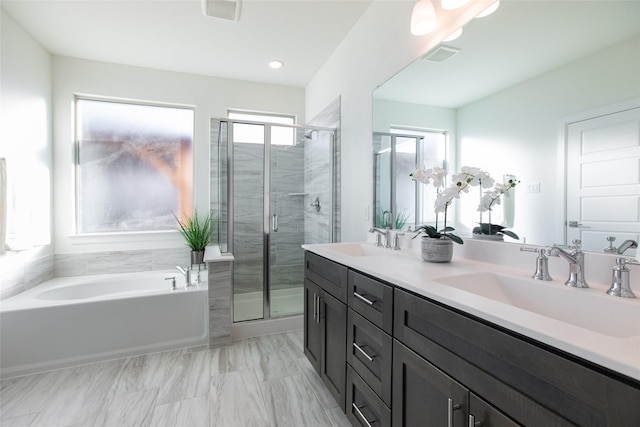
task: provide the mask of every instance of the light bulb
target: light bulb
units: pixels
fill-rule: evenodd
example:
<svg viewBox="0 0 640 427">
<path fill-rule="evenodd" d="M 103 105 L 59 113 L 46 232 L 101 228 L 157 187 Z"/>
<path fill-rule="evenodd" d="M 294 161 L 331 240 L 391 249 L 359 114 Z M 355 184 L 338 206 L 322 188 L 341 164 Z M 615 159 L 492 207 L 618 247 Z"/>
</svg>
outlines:
<svg viewBox="0 0 640 427">
<path fill-rule="evenodd" d="M 414 35 L 419 36 L 427 34 L 433 31 L 436 27 L 437 23 L 435 9 L 430 0 L 419 0 L 414 6 L 411 18 L 411 33 Z"/>
</svg>

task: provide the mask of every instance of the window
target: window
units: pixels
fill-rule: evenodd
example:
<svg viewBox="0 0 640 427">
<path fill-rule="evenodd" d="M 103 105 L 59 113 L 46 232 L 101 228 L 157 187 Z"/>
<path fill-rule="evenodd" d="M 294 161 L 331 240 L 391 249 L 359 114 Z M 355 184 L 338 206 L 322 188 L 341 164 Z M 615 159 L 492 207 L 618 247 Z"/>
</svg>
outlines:
<svg viewBox="0 0 640 427">
<path fill-rule="evenodd" d="M 194 108 L 154 105 L 76 97 L 77 155 L 76 162 L 76 190 L 77 234 L 175 230 L 175 220 L 173 215 L 192 211 L 193 176 L 192 169 L 192 149 L 194 133 Z"/>
<path fill-rule="evenodd" d="M 295 145 L 294 132 L 294 128 L 290 127 L 279 127 L 277 124 L 295 125 L 295 116 L 289 115 L 273 114 L 253 112 L 246 112 L 234 110 L 229 110 L 228 115 L 229 119 L 238 120 L 244 120 L 262 122 L 266 122 L 274 124 L 271 128 L 271 145 Z M 264 144 L 264 130 L 262 126 L 250 124 L 235 123 L 233 129 L 233 135 L 234 143 L 245 143 Z"/>
</svg>

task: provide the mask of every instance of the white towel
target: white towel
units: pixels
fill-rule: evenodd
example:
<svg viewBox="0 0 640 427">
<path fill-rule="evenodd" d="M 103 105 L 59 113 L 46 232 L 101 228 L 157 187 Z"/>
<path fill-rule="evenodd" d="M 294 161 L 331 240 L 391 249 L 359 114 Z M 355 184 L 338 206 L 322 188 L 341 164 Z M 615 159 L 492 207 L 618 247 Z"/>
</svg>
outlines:
<svg viewBox="0 0 640 427">
<path fill-rule="evenodd" d="M 6 162 L 5 158 L 0 158 L 0 254 L 4 254 L 5 250 L 6 235 L 7 209 L 7 189 L 6 166 Z"/>
</svg>

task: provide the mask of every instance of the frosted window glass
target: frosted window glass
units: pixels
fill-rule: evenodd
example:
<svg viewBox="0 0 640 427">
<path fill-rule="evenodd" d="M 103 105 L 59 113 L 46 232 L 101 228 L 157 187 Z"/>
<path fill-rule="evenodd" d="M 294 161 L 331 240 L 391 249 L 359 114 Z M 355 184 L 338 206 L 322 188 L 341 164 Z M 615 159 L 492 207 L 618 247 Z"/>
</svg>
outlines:
<svg viewBox="0 0 640 427">
<path fill-rule="evenodd" d="M 173 230 L 176 226 L 173 214 L 192 211 L 192 152 L 194 121 L 194 110 L 187 108 L 156 106 L 84 99 L 77 98 L 78 155 L 77 170 L 77 223 L 78 233 L 98 233 Z"/>
</svg>

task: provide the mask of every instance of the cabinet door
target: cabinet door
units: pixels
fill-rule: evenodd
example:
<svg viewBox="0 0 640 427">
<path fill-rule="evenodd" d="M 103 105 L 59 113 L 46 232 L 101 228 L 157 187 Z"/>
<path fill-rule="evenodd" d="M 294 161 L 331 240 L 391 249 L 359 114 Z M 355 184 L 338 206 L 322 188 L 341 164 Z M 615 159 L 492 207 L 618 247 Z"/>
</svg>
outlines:
<svg viewBox="0 0 640 427">
<path fill-rule="evenodd" d="M 416 426 L 427 427 L 463 427 L 467 426 L 468 416 L 468 390 L 436 367 L 394 339 L 393 348 L 393 372 L 392 423 L 393 427 L 412 427 Z"/>
<path fill-rule="evenodd" d="M 320 371 L 320 376 L 344 412 L 345 406 L 346 361 L 347 306 L 326 292 L 323 292 L 320 303 L 321 346 Z"/>
<path fill-rule="evenodd" d="M 522 425 L 519 424 L 508 417 L 503 413 L 473 393 L 470 393 L 469 402 L 469 421 L 468 426 L 495 427 L 518 427 Z"/>
<path fill-rule="evenodd" d="M 321 342 L 321 326 L 319 312 L 319 305 L 321 290 L 317 285 L 305 278 L 304 285 L 304 353 L 317 372 L 320 372 Z"/>
</svg>

